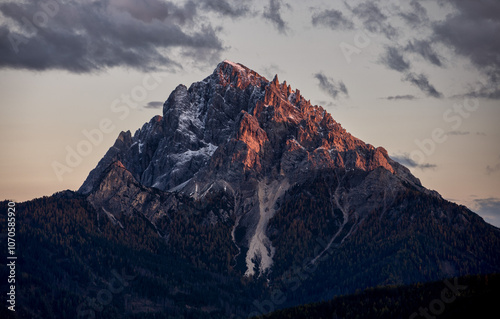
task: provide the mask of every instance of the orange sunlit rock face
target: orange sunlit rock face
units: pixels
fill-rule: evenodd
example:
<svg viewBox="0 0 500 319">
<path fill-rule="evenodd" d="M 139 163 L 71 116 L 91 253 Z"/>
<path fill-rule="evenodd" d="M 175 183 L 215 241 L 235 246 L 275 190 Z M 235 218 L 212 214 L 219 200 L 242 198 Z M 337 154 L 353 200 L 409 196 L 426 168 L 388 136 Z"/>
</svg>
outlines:
<svg viewBox="0 0 500 319">
<path fill-rule="evenodd" d="M 242 116 L 236 138 L 239 141 L 245 144 L 245 147 L 233 155 L 232 162 L 240 161 L 244 164 L 245 168 L 254 168 L 260 171 L 260 153 L 264 150 L 264 145 L 268 140 L 266 132 L 260 127 L 256 118 L 246 112 L 242 111 Z"/>
<path fill-rule="evenodd" d="M 232 86 L 242 90 L 244 90 L 249 86 L 259 86 L 263 83 L 269 81 L 254 71 L 240 65 L 228 61 L 221 64 L 219 68 L 215 71 L 217 75 L 219 84 L 223 86 Z"/>
<path fill-rule="evenodd" d="M 271 165 L 279 165 L 275 170 L 285 174 L 291 174 L 298 169 L 318 170 L 332 168 L 338 168 L 372 170 L 377 167 L 384 167 L 392 173 L 395 172 L 388 160 L 387 152 L 381 148 L 375 148 L 354 137 L 343 129 L 322 107 L 311 105 L 309 101 L 302 97 L 299 90 L 293 90 L 286 82 L 280 83 L 277 76 L 270 82 L 256 73 L 242 66 L 230 63 L 221 66 L 217 74 L 222 85 L 236 87 L 242 90 L 248 90 L 249 86 L 263 86 L 264 95 L 262 100 L 258 100 L 249 111 L 241 111 L 241 117 L 237 124 L 237 132 L 231 148 L 226 147 L 224 152 L 232 152 L 230 167 L 236 167 L 238 163 L 246 171 L 252 170 L 259 172 Z M 213 159 L 214 164 L 222 167 L 226 166 L 219 160 Z"/>
<path fill-rule="evenodd" d="M 266 132 L 260 127 L 258 122 L 256 118 L 249 114 L 243 111 L 243 115 L 242 117 L 237 135 L 237 139 L 243 142 L 248 145 L 249 149 L 253 150 L 254 152 L 259 153 L 263 147 L 264 143 L 268 140 Z"/>
</svg>

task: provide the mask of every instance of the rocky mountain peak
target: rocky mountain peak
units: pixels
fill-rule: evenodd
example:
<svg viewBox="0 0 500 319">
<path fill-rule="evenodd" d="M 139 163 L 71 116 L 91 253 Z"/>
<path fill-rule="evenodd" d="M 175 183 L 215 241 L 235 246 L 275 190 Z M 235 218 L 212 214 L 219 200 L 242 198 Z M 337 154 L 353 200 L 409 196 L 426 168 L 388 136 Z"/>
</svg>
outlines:
<svg viewBox="0 0 500 319">
<path fill-rule="evenodd" d="M 271 82 L 243 65 L 225 60 L 220 63 L 210 76 L 188 87 L 179 84 L 164 103 L 163 117 L 157 116 L 132 135 L 128 132 L 121 133 L 114 145 L 91 173 L 80 189 L 95 205 L 111 213 L 129 210 L 128 205 L 137 211 L 147 210 L 148 219 L 153 221 L 167 213 L 175 201 L 171 195 L 179 193 L 197 200 L 218 192 L 227 193 L 228 197 L 236 199 L 233 212 L 238 222 L 234 229 L 240 229 L 244 235 L 234 239 L 236 246 L 246 248 L 245 265 L 247 275 L 269 270 L 273 262 L 274 248 L 266 233 L 269 220 L 273 217 L 278 203 L 290 187 L 304 184 L 320 175 L 335 175 L 338 182 L 345 180 L 351 191 L 337 189 L 335 197 L 345 192 L 343 201 L 350 204 L 343 217 L 346 221 L 354 210 L 360 219 L 370 210 L 392 200 L 396 193 L 410 186 L 431 195 L 406 168 L 391 159 L 384 148 L 376 148 L 352 136 L 321 106 L 313 105 L 301 95 L 298 89 L 294 90 L 285 82 L 280 83 L 277 74 Z M 389 196 L 386 189 L 391 189 Z"/>
<path fill-rule="evenodd" d="M 249 86 L 260 86 L 268 82 L 268 80 L 254 71 L 241 64 L 232 62 L 228 60 L 224 60 L 224 61 L 218 64 L 212 75 L 214 80 L 220 85 L 227 87 L 228 86 L 232 86 L 242 90 L 244 90 Z"/>
<path fill-rule="evenodd" d="M 129 132 L 121 133 L 114 145 L 81 187 L 80 192 L 88 193 L 108 165 L 119 160 L 129 170 L 136 180 L 147 186 L 163 190 L 178 189 L 180 185 L 188 181 L 200 180 L 209 175 L 224 179 L 224 175 L 232 176 L 237 179 L 244 171 L 258 178 L 267 174 L 280 175 L 295 179 L 314 170 L 343 168 L 370 171 L 380 166 L 399 176 L 411 176 L 404 168 L 390 159 L 385 150 L 373 147 L 352 136 L 320 106 L 313 105 L 303 97 L 298 89 L 293 90 L 286 81 L 280 83 L 277 75 L 270 81 L 244 65 L 226 60 L 217 65 L 213 73 L 203 80 L 192 84 L 189 88 L 182 84 L 177 86 L 164 103 L 163 116 L 157 116 L 147 123 L 132 136 Z M 417 185 L 416 178 L 409 177 Z M 213 183 L 205 180 L 205 184 Z"/>
<path fill-rule="evenodd" d="M 170 109 L 174 108 L 181 109 L 186 106 L 189 102 L 186 100 L 187 94 L 187 88 L 184 84 L 179 84 L 170 95 L 167 100 L 164 104 L 163 109 L 163 116 L 167 116 Z"/>
</svg>

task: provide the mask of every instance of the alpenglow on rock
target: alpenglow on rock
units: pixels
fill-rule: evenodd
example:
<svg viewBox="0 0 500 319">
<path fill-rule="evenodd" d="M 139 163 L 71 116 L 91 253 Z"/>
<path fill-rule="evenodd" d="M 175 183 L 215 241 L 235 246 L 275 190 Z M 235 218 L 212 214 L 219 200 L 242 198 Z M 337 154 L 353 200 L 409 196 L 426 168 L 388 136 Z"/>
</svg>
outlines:
<svg viewBox="0 0 500 319">
<path fill-rule="evenodd" d="M 280 83 L 277 76 L 271 81 L 240 64 L 226 61 L 220 63 L 210 76 L 187 87 L 181 84 L 170 94 L 163 107 L 163 116 L 156 116 L 133 134 L 122 131 L 116 141 L 79 189 L 79 193 L 87 195 L 94 207 L 114 216 L 124 213 L 141 212 L 156 228 L 156 222 L 173 211 L 180 200 L 171 194 L 180 194 L 201 202 L 206 195 L 222 192 L 234 200 L 231 211 L 211 214 L 206 223 L 212 224 L 220 220 L 227 222 L 230 215 L 234 220 L 231 237 L 239 253 L 233 257 L 237 266 L 242 267 L 246 276 L 269 273 L 278 253 L 271 237 L 270 222 L 283 202 L 287 200 L 287 194 L 296 192 L 295 188 L 324 176 L 331 181 L 327 188 L 332 217 L 328 245 L 311 259 L 314 263 L 333 245 L 341 244 L 356 233 L 370 213 L 379 210 L 390 211 L 397 198 L 408 189 L 432 198 L 442 199 L 438 194 L 423 187 L 407 168 L 392 160 L 385 149 L 367 144 L 351 135 L 321 107 L 313 105 L 285 82 Z"/>
<path fill-rule="evenodd" d="M 163 116 L 155 116 L 132 136 L 130 132 L 122 132 L 113 146 L 90 174 L 79 190 L 83 194 L 90 193 L 99 177 L 110 164 L 119 160 L 141 184 L 167 191 L 172 189 L 193 178 L 197 172 L 208 171 L 211 175 L 223 173 L 238 180 L 243 172 L 257 178 L 268 176 L 274 178 L 281 176 L 294 179 L 314 170 L 337 168 L 371 170 L 380 166 L 407 179 L 416 185 L 421 185 L 405 168 L 390 159 L 384 148 L 375 148 L 350 135 L 321 106 L 313 106 L 301 96 L 299 90 L 292 90 L 286 82 L 279 84 L 277 75 L 272 82 L 244 66 L 226 60 L 218 65 L 212 74 L 201 82 L 193 83 L 189 89 L 180 84 L 163 105 Z"/>
</svg>

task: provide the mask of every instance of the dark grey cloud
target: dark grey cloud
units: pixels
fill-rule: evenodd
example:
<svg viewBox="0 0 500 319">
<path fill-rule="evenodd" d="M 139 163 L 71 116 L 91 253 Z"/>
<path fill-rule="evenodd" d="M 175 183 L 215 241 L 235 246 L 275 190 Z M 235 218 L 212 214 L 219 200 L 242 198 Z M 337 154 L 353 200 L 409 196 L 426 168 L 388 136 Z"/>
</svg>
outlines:
<svg viewBox="0 0 500 319">
<path fill-rule="evenodd" d="M 359 4 L 352 10 L 354 14 L 363 19 L 366 21 L 374 20 L 375 21 L 385 21 L 387 18 L 387 16 L 381 12 L 380 8 L 377 6 L 375 2 L 372 2 L 368 1 Z"/>
<path fill-rule="evenodd" d="M 321 72 L 317 72 L 319 73 L 314 74 L 314 78 L 318 80 L 319 82 L 319 88 L 326 93 L 335 100 L 337 98 L 339 94 L 342 94 L 347 97 L 348 95 L 348 91 L 345 85 L 342 81 L 336 81 L 332 78 L 328 77 Z"/>
<path fill-rule="evenodd" d="M 471 92 L 477 97 L 482 97 L 494 99 L 500 99 L 500 36 L 500 1 L 496 0 L 485 0 L 480 2 L 468 1 L 449 1 L 448 3 L 456 9 L 456 13 L 449 15 L 443 20 L 433 26 L 434 36 L 434 40 L 442 43 L 452 48 L 456 54 L 466 57 L 487 76 L 489 80 L 489 84 L 482 89 Z"/>
<path fill-rule="evenodd" d="M 437 168 L 437 165 L 429 163 L 418 163 L 414 161 L 408 153 L 404 153 L 400 154 L 396 154 L 389 156 L 393 159 L 401 164 L 411 168 L 417 168 L 422 170 L 429 169 L 433 169 Z"/>
<path fill-rule="evenodd" d="M 405 48 L 405 50 L 411 52 L 416 53 L 423 57 L 426 60 L 437 66 L 442 66 L 442 59 L 435 51 L 432 47 L 431 42 L 426 40 L 414 40 L 409 42 Z"/>
<path fill-rule="evenodd" d="M 372 33 L 377 33 L 382 34 L 389 39 L 395 39 L 398 35 L 397 29 L 394 28 L 389 22 L 387 15 L 382 12 L 382 11 L 376 3 L 372 1 L 368 1 L 359 4 L 351 10 L 353 14 L 361 20 L 363 24 L 364 28 Z"/>
<path fill-rule="evenodd" d="M 164 102 L 158 101 L 149 101 L 144 107 L 144 108 L 153 109 L 159 109 L 163 107 Z"/>
<path fill-rule="evenodd" d="M 314 26 L 322 26 L 327 27 L 333 30 L 349 30 L 354 28 L 354 24 L 351 20 L 346 18 L 341 11 L 332 9 L 330 10 L 326 10 L 314 13 L 311 21 Z"/>
<path fill-rule="evenodd" d="M 240 17 L 245 16 L 250 13 L 249 7 L 246 5 L 239 2 L 234 1 L 218 0 L 205 0 L 200 2 L 202 10 L 203 9 L 219 13 L 221 15 L 236 18 Z"/>
<path fill-rule="evenodd" d="M 411 10 L 406 12 L 400 12 L 399 14 L 409 25 L 413 27 L 417 27 L 423 24 L 424 23 L 429 21 L 428 15 L 427 14 L 427 10 L 420 4 L 418 0 L 412 0 L 410 3 Z"/>
<path fill-rule="evenodd" d="M 393 100 L 414 100 L 418 98 L 413 95 L 398 95 L 394 96 L 389 96 L 382 99 Z"/>
<path fill-rule="evenodd" d="M 318 100 L 316 100 L 317 105 L 319 105 L 323 107 L 337 107 L 338 105 L 332 101 Z"/>
<path fill-rule="evenodd" d="M 399 49 L 395 47 L 389 46 L 390 47 L 386 47 L 386 49 L 380 60 L 381 64 L 382 63 L 389 68 L 397 71 L 402 72 L 407 71 L 410 67 L 410 66 L 409 62 L 404 59 Z"/>
<path fill-rule="evenodd" d="M 278 30 L 281 34 L 286 34 L 288 30 L 288 25 L 283 19 L 281 15 L 282 5 L 282 0 L 269 0 L 269 5 L 265 7 L 262 16 L 264 19 L 272 23 Z"/>
<path fill-rule="evenodd" d="M 473 200 L 477 207 L 476 212 L 481 216 L 488 222 L 496 227 L 500 227 L 500 198 L 495 198 L 491 197 L 489 198 L 477 199 Z"/>
<path fill-rule="evenodd" d="M 422 91 L 428 95 L 429 96 L 437 98 L 441 98 L 443 97 L 442 93 L 438 92 L 435 87 L 431 84 L 429 82 L 428 77 L 423 74 L 417 74 L 412 72 L 408 72 L 403 78 L 404 81 L 407 81 L 416 86 Z"/>
<path fill-rule="evenodd" d="M 429 81 L 426 75 L 422 74 L 418 74 L 411 71 L 411 65 L 409 61 L 403 56 L 402 52 L 406 52 L 394 46 L 387 46 L 378 61 L 388 68 L 402 73 L 403 75 L 402 80 L 410 83 L 416 86 L 428 96 L 439 98 L 443 96 Z M 421 44 L 421 48 L 425 47 L 425 44 Z M 433 52 L 429 50 L 427 53 Z"/>
<path fill-rule="evenodd" d="M 494 81 L 490 81 L 486 83 L 480 83 L 476 85 L 474 89 L 469 90 L 465 93 L 458 94 L 451 97 L 453 98 L 461 98 L 459 99 L 468 98 L 482 98 L 496 100 L 500 100 L 500 85 Z"/>
<path fill-rule="evenodd" d="M 52 6 L 44 7 L 38 2 L 5 2 L 0 4 L 0 12 L 5 18 L 0 27 L 0 67 L 42 71 L 53 69 L 60 69 L 78 73 L 97 71 L 112 67 L 127 67 L 147 71 L 165 69 L 173 70 L 181 68 L 172 52 L 173 48 L 180 48 L 190 52 L 202 52 L 200 62 L 218 55 L 224 48 L 218 36 L 219 30 L 206 23 L 202 25 L 197 18 L 202 8 L 234 16 L 240 14 L 234 6 L 232 10 L 217 5 L 226 1 L 209 1 L 195 2 L 189 1 L 182 5 L 158 0 L 110 0 L 99 2 L 88 2 L 68 1 L 64 2 L 48 1 Z"/>
</svg>

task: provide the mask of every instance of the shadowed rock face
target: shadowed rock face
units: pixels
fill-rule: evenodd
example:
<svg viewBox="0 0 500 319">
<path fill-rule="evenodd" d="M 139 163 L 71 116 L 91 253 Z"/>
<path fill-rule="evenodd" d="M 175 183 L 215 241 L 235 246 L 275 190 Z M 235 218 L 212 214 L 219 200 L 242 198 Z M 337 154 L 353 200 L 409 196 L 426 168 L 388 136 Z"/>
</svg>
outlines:
<svg viewBox="0 0 500 319">
<path fill-rule="evenodd" d="M 332 204 L 343 212 L 339 225 L 353 225 L 353 221 L 359 222 L 369 211 L 389 205 L 399 193 L 408 187 L 432 196 L 439 195 L 422 187 L 419 181 L 405 167 L 390 159 L 385 149 L 374 147 L 352 136 L 321 107 L 313 105 L 285 82 L 280 83 L 276 75 L 272 82 L 240 64 L 224 61 L 206 78 L 189 86 L 179 85 L 169 96 L 163 107 L 163 116 L 156 116 L 133 134 L 123 131 L 78 191 L 87 195 L 93 206 L 115 216 L 137 212 L 144 215 L 153 223 L 176 207 L 178 200 L 171 192 L 178 192 L 200 201 L 210 192 L 226 191 L 234 200 L 235 224 L 232 231 L 243 235 L 233 238 L 235 245 L 245 251 L 246 274 L 253 275 L 255 268 L 262 272 L 271 268 L 275 249 L 267 236 L 267 223 L 275 215 L 276 206 L 289 188 L 303 183 L 322 174 L 335 174 L 346 186 L 337 186 L 332 195 Z M 347 236 L 352 233 L 338 228 L 335 232 Z M 347 174 L 354 171 L 363 173 Z"/>
<path fill-rule="evenodd" d="M 139 212 L 147 218 L 154 224 L 158 219 L 167 214 L 169 210 L 177 208 L 178 201 L 173 194 L 161 192 L 142 185 L 136 181 L 136 180 L 120 161 L 116 161 L 109 166 L 103 173 L 97 187 L 89 194 L 88 199 L 96 208 L 100 208 L 104 213 L 113 215 L 118 220 L 124 215 L 130 215 Z"/>
</svg>

